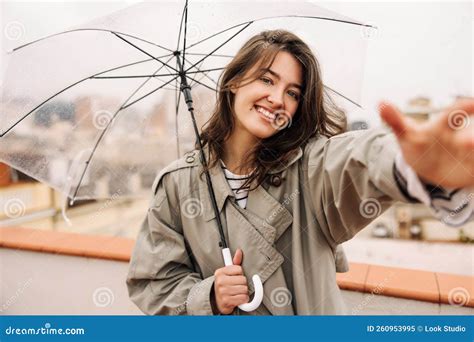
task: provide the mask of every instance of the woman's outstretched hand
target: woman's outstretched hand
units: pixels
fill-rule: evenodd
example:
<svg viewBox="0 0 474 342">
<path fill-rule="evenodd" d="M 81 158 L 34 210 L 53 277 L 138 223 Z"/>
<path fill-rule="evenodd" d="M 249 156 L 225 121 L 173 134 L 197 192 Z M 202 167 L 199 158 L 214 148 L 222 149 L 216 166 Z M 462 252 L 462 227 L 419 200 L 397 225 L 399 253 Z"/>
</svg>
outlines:
<svg viewBox="0 0 474 342">
<path fill-rule="evenodd" d="M 422 181 L 448 188 L 460 188 L 474 186 L 474 121 L 474 98 L 459 100 L 434 119 L 423 123 L 419 123 L 403 115 L 399 110 L 389 103 L 380 103 L 379 108 L 381 117 L 391 128 L 397 137 L 404 159 L 414 170 Z"/>
</svg>

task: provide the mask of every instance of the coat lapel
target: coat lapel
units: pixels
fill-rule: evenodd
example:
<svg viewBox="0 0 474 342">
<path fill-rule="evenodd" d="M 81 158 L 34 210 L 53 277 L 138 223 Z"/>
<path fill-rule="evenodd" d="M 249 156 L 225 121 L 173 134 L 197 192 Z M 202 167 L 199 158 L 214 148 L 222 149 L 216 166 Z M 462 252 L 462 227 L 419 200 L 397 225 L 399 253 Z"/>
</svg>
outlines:
<svg viewBox="0 0 474 342">
<path fill-rule="evenodd" d="M 274 315 L 292 315 L 293 313 L 291 302 L 281 305 L 275 302 L 275 292 L 287 287 L 283 272 L 281 268 L 284 258 L 248 219 L 242 213 L 237 207 L 237 204 L 229 203 L 225 209 L 227 227 L 233 227 L 228 230 L 229 244 L 232 254 L 240 247 L 243 251 L 243 259 L 242 266 L 248 280 L 249 292 L 250 296 L 254 293 L 254 289 L 251 277 L 256 274 L 260 276 L 264 289 L 264 294 L 263 305 Z"/>
<path fill-rule="evenodd" d="M 272 244 L 278 239 L 291 224 L 293 219 L 291 214 L 280 202 L 270 195 L 263 185 L 259 185 L 257 188 L 249 192 L 246 210 L 241 210 L 242 214 L 256 226 L 258 231 Z M 218 208 L 222 216 L 224 204 L 229 197 L 236 198 L 227 182 L 224 174 L 219 165 L 209 170 Z M 204 218 L 207 222 L 215 218 L 205 177 L 203 176 L 200 180 L 200 184 L 199 188 L 201 201 L 202 201 Z M 302 155 L 302 151 L 300 147 L 286 166 L 281 166 L 270 171 L 269 174 L 274 174 L 283 172 L 290 165 L 297 161 Z M 207 159 L 208 157 L 208 152 L 206 148 L 205 153 Z M 200 174 L 203 166 L 199 166 L 199 172 Z"/>
<path fill-rule="evenodd" d="M 272 197 L 262 185 L 261 185 L 249 193 L 247 204 L 247 212 L 249 212 L 249 216 L 253 214 L 260 220 L 260 224 L 263 230 L 268 232 L 269 237 L 268 241 L 272 244 L 277 240 L 292 223 L 293 219 L 292 215 L 279 201 Z"/>
<path fill-rule="evenodd" d="M 281 266 L 284 260 L 283 256 L 274 248 L 274 244 L 283 233 L 291 226 L 293 219 L 292 215 L 280 202 L 270 195 L 262 185 L 249 192 L 247 204 L 247 209 L 241 209 L 235 201 L 235 196 L 228 184 L 219 165 L 210 170 L 211 179 L 220 215 L 225 221 L 227 239 L 232 256 L 239 247 L 243 250 L 243 259 L 242 266 L 249 281 L 249 294 L 253 295 L 254 289 L 251 277 L 255 274 L 259 275 L 264 285 L 264 298 L 263 303 L 273 315 L 293 315 L 291 300 L 283 305 L 271 297 L 282 295 L 277 292 L 284 291 L 287 287 Z M 202 205 L 204 220 L 208 222 L 216 218 L 215 216 L 206 182 L 205 176 L 199 179 L 199 193 Z M 286 167 L 300 158 L 302 153 L 301 149 Z M 282 172 L 285 168 L 272 170 L 270 173 Z M 206 148 L 206 159 L 208 154 Z"/>
</svg>

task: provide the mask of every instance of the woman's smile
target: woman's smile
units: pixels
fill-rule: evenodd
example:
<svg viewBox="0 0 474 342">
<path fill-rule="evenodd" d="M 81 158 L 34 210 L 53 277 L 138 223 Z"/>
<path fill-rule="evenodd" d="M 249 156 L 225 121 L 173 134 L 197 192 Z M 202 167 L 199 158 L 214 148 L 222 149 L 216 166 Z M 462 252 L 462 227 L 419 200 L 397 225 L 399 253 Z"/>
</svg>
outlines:
<svg viewBox="0 0 474 342">
<path fill-rule="evenodd" d="M 257 105 L 256 104 L 253 108 L 258 114 L 262 119 L 269 123 L 273 123 L 276 117 L 276 115 L 267 109 Z"/>
</svg>

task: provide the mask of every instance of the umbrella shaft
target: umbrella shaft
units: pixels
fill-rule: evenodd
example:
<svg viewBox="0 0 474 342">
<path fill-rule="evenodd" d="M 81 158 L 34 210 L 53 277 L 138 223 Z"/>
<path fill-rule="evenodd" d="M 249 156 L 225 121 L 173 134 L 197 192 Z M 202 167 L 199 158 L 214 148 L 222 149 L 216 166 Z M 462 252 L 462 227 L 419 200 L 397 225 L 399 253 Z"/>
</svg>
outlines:
<svg viewBox="0 0 474 342">
<path fill-rule="evenodd" d="M 187 82 L 186 76 L 181 62 L 179 56 L 176 55 L 180 73 L 180 78 L 181 82 L 180 89 L 184 96 L 185 101 L 188 108 L 189 114 L 190 112 L 192 122 L 200 152 L 200 159 L 203 166 L 205 170 L 205 174 L 209 193 L 211 198 L 211 202 L 213 207 L 214 213 L 216 217 L 216 221 L 220 235 L 221 240 L 220 245 L 221 248 L 228 248 L 226 241 L 218 208 L 212 183 L 207 165 L 207 163 L 204 152 L 203 147 L 194 114 L 193 101 L 191 92 L 191 88 Z"/>
</svg>

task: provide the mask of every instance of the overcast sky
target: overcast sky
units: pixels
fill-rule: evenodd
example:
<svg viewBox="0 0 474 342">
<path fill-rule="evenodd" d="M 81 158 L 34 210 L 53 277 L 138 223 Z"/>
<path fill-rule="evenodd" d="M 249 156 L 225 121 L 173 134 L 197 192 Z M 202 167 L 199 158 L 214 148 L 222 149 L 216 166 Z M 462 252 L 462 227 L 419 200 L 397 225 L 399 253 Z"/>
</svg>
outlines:
<svg viewBox="0 0 474 342">
<path fill-rule="evenodd" d="M 473 31 L 474 15 L 472 2 L 428 2 L 390 2 L 386 1 L 368 2 L 353 1 L 349 2 L 326 1 L 317 3 L 327 8 L 361 21 L 379 26 L 379 30 L 368 38 L 368 50 L 364 82 L 362 92 L 362 103 L 368 110 L 364 114 L 369 122 L 377 122 L 377 116 L 374 112 L 375 105 L 382 99 L 388 99 L 403 108 L 409 98 L 420 95 L 427 96 L 433 99 L 435 105 L 445 105 L 457 94 L 474 96 L 473 47 L 474 29 Z M 68 27 L 81 23 L 131 5 L 137 1 L 71 2 L 67 1 L 45 2 L 11 2 L 1 2 L 1 51 L 3 56 L 6 50 L 37 38 L 63 30 Z"/>
</svg>

